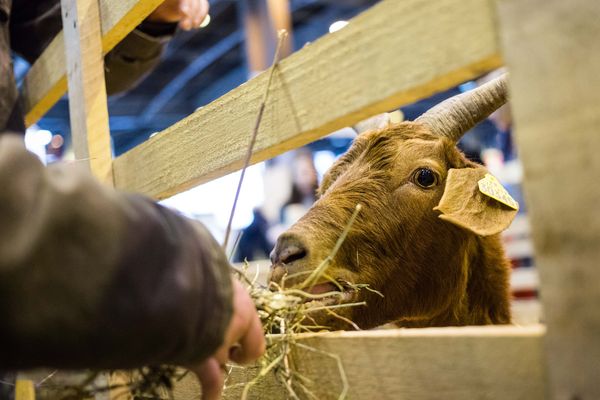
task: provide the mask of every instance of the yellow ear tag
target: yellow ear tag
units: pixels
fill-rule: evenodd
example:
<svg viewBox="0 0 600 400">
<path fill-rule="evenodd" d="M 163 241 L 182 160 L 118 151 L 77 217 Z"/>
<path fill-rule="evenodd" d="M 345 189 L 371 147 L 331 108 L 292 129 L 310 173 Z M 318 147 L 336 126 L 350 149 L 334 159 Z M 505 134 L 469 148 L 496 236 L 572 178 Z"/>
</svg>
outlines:
<svg viewBox="0 0 600 400">
<path fill-rule="evenodd" d="M 515 210 L 519 210 L 519 205 L 517 201 L 513 199 L 510 195 L 506 190 L 494 176 L 488 173 L 482 179 L 478 181 L 478 185 L 480 192 Z"/>
</svg>

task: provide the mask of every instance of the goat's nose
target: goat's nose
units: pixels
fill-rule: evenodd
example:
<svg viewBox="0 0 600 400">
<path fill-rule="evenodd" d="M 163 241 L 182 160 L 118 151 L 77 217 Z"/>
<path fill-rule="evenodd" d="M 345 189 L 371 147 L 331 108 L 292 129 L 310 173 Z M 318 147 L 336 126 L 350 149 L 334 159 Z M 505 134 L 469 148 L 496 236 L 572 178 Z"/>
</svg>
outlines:
<svg viewBox="0 0 600 400">
<path fill-rule="evenodd" d="M 289 264 L 297 260 L 304 258 L 307 254 L 306 248 L 300 240 L 295 236 L 287 234 L 289 235 L 283 235 L 278 238 L 277 243 L 270 255 L 270 258 L 273 265 L 280 264 Z"/>
</svg>

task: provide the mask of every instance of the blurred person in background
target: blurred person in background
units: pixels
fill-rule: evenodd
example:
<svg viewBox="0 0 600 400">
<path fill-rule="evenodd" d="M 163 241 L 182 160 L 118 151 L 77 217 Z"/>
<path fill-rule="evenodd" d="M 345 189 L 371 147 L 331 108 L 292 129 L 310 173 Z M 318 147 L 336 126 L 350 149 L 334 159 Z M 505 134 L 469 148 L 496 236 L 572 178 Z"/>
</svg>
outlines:
<svg viewBox="0 0 600 400">
<path fill-rule="evenodd" d="M 515 159 L 516 153 L 513 145 L 512 128 L 512 116 L 510 108 L 510 104 L 507 103 L 498 109 L 488 117 L 492 122 L 498 131 L 497 142 L 498 148 L 502 153 L 504 163 Z"/>
<path fill-rule="evenodd" d="M 288 198 L 282 205 L 279 211 L 279 221 L 268 229 L 267 237 L 273 247 L 280 235 L 303 216 L 312 206 L 316 200 L 316 191 L 318 187 L 318 175 L 313 158 L 313 153 L 307 148 L 302 148 L 295 152 L 291 165 L 292 169 L 290 194 Z"/>
<path fill-rule="evenodd" d="M 464 136 L 459 145 L 466 154 L 468 158 L 485 165 L 493 174 L 501 174 L 506 162 L 514 160 L 516 156 L 513 144 L 512 131 L 512 120 L 510 108 L 510 104 L 508 103 L 498 109 L 488 117 L 488 129 L 483 129 L 484 124 L 477 127 Z M 482 77 L 475 82 L 478 87 L 498 77 L 507 71 L 504 69 L 498 69 Z"/>
<path fill-rule="evenodd" d="M 233 260 L 237 262 L 263 260 L 268 258 L 278 236 L 306 213 L 316 199 L 316 192 L 318 185 L 317 171 L 314 164 L 312 151 L 306 149 L 295 150 L 291 163 L 289 196 L 279 208 L 279 212 L 275 215 L 278 220 L 269 222 L 263 210 L 257 208 L 253 211 L 254 217 L 252 223 L 241 231 L 241 235 L 234 254 Z M 268 190 L 281 190 L 281 181 L 277 181 L 277 186 Z"/>
<path fill-rule="evenodd" d="M 280 223 L 287 228 L 289 227 L 304 215 L 316 200 L 316 193 L 318 186 L 318 175 L 315 166 L 312 152 L 307 149 L 300 149 L 295 155 L 292 164 L 292 187 L 290 197 L 283 205 L 280 212 Z"/>
<path fill-rule="evenodd" d="M 259 208 L 253 209 L 253 222 L 241 231 L 238 243 L 234 253 L 233 262 L 239 262 L 261 260 L 267 259 L 270 252 L 273 246 L 272 242 L 268 240 L 267 236 L 270 225 L 269 223 Z"/>
</svg>

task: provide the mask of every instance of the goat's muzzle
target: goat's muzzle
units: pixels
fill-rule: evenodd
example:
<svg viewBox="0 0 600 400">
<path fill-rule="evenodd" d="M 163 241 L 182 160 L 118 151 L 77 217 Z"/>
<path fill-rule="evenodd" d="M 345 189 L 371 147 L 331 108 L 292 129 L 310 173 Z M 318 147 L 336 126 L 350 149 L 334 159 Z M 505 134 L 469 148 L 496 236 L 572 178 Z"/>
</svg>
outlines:
<svg viewBox="0 0 600 400">
<path fill-rule="evenodd" d="M 296 235 L 288 234 L 284 234 L 279 237 L 276 245 L 270 255 L 270 258 L 273 265 L 280 264 L 290 264 L 297 260 L 304 258 L 307 254 L 307 250 L 304 244 Z"/>
<path fill-rule="evenodd" d="M 304 269 L 302 266 L 307 263 L 305 259 L 308 253 L 307 247 L 299 237 L 293 234 L 285 233 L 278 238 L 276 245 L 270 255 L 271 262 L 272 262 L 270 279 L 269 280 L 273 282 L 281 283 L 285 276 L 294 274 Z"/>
</svg>

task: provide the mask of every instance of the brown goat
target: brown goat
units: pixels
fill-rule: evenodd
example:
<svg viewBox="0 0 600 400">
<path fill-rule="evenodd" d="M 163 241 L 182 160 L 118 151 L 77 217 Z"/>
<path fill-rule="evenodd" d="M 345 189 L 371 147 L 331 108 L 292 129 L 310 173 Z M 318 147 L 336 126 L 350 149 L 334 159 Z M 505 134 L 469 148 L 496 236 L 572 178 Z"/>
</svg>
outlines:
<svg viewBox="0 0 600 400">
<path fill-rule="evenodd" d="M 509 292 L 509 267 L 498 234 L 512 222 L 516 210 L 480 192 L 478 182 L 488 173 L 485 168 L 466 159 L 455 145 L 462 134 L 506 102 L 506 78 L 502 77 L 473 91 L 455 97 L 435 107 L 413 122 L 405 122 L 359 135 L 347 153 L 340 158 L 326 174 L 319 189 L 319 198 L 307 214 L 280 237 L 272 254 L 271 280 L 297 286 L 329 255 L 358 203 L 362 208 L 341 247 L 325 271 L 337 284 L 323 278 L 306 288 L 313 293 L 337 291 L 341 294 L 321 301 L 326 304 L 366 301 L 366 306 L 335 309 L 341 317 L 348 318 L 364 329 L 390 322 L 407 327 L 496 324 L 510 323 Z M 315 321 L 335 329 L 347 329 L 351 326 L 329 312 L 313 312 Z M 352 290 L 352 284 L 366 284 L 384 296 L 365 290 Z"/>
</svg>

